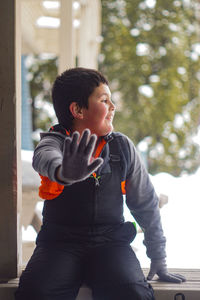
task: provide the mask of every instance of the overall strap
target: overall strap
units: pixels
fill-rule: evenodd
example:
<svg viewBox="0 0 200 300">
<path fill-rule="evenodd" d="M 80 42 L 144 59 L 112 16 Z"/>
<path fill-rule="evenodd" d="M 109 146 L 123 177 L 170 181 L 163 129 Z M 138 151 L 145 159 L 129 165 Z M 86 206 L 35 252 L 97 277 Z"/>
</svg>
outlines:
<svg viewBox="0 0 200 300">
<path fill-rule="evenodd" d="M 109 140 L 110 158 L 111 163 L 116 164 L 118 164 L 120 169 L 121 175 L 121 185 L 122 193 L 125 194 L 126 194 L 125 186 L 126 184 L 126 179 L 127 161 L 125 157 L 125 153 L 123 153 L 121 145 L 122 141 L 123 142 L 120 136 L 115 136 L 113 133 L 113 138 L 110 142 Z"/>
<path fill-rule="evenodd" d="M 113 162 L 120 162 L 121 159 L 120 150 L 119 144 L 116 137 L 112 137 L 114 138 L 109 142 L 110 156 L 110 160 Z"/>
</svg>

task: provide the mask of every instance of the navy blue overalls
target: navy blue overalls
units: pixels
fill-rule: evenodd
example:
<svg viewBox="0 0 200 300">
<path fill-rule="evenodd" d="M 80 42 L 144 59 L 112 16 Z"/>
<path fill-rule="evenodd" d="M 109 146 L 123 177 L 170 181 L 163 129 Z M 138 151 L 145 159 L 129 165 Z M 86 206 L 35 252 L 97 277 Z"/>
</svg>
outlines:
<svg viewBox="0 0 200 300">
<path fill-rule="evenodd" d="M 54 199 L 45 201 L 43 212 L 43 224 L 36 241 L 37 246 L 27 266 L 20 279 L 19 287 L 16 293 L 16 300 L 74 300 L 81 285 L 86 284 L 91 288 L 94 300 L 127 300 L 140 299 L 147 300 L 154 299 L 152 288 L 145 279 L 138 261 L 130 245 L 136 234 L 135 226 L 130 222 L 124 222 L 123 209 L 122 183 L 125 179 L 126 165 L 124 155 L 120 150 L 120 143 L 113 133 L 106 142 L 101 153 L 104 162 L 97 172 L 85 180 L 70 186 L 65 186 L 61 193 Z"/>
</svg>

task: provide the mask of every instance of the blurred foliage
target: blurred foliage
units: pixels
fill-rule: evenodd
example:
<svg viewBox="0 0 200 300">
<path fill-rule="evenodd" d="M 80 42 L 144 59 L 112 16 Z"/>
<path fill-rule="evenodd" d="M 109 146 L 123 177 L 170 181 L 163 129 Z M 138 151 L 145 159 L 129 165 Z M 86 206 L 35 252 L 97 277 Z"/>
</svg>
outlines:
<svg viewBox="0 0 200 300">
<path fill-rule="evenodd" d="M 199 124 L 200 110 L 199 84 L 200 78 L 200 8 L 197 0 L 177 0 L 173 1 L 155 0 L 148 0 L 144 1 L 138 0 L 102 0 L 102 33 L 103 39 L 99 61 L 99 68 L 109 79 L 114 101 L 116 102 L 117 110 L 114 122 L 115 130 L 123 132 L 131 138 L 137 146 L 143 140 L 148 146 L 147 152 L 149 172 L 153 174 L 160 172 L 167 172 L 177 176 L 184 172 L 190 173 L 195 171 L 199 164 L 199 147 L 193 142 L 192 137 L 196 132 Z M 38 129 L 47 130 L 51 124 L 55 122 L 55 118 L 49 112 L 52 105 L 51 100 L 51 86 L 57 74 L 57 58 L 49 59 L 43 59 L 39 56 L 35 56 L 29 69 L 33 119 L 33 127 L 34 131 Z"/>
<path fill-rule="evenodd" d="M 199 124 L 200 112 L 200 98 L 199 93 L 200 71 L 200 7 L 199 1 L 192 0 L 188 1 L 180 0 L 171 1 L 161 0 L 144 1 L 138 0 L 102 0 L 102 33 L 103 39 L 99 61 L 99 69 L 108 77 L 113 95 L 113 99 L 117 106 L 117 110 L 114 123 L 115 129 L 126 134 L 137 144 L 142 141 L 148 145 L 148 165 L 150 173 L 167 172 L 177 176 L 184 172 L 190 173 L 195 171 L 199 165 L 199 146 L 193 142 L 192 137 L 196 132 Z"/>
<path fill-rule="evenodd" d="M 46 131 L 52 124 L 54 118 L 50 112 L 53 108 L 52 109 L 51 91 L 51 87 L 56 77 L 58 72 L 57 63 L 57 58 L 45 59 L 37 55 L 30 58 L 31 62 L 29 69 L 29 77 L 30 90 L 32 101 L 32 109 L 33 131 L 38 129 Z"/>
</svg>

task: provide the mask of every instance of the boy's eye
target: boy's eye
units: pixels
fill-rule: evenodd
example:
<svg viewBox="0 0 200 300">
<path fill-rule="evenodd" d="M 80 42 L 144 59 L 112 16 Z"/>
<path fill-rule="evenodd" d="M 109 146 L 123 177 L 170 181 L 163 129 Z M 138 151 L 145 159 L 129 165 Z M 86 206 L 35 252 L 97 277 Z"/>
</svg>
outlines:
<svg viewBox="0 0 200 300">
<path fill-rule="evenodd" d="M 107 103 L 109 101 L 107 99 L 103 99 L 102 102 Z"/>
</svg>

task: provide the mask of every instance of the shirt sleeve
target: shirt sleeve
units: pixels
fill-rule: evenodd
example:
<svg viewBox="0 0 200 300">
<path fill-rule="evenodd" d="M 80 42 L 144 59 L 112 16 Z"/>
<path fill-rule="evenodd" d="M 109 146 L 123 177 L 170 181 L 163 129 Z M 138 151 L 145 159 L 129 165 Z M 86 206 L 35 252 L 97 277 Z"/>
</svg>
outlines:
<svg viewBox="0 0 200 300">
<path fill-rule="evenodd" d="M 129 152 L 129 164 L 127 169 L 126 188 L 126 202 L 129 209 L 131 213 L 142 229 L 144 233 L 144 243 L 147 249 L 147 256 L 151 259 L 162 259 L 166 257 L 165 244 L 166 246 L 166 239 L 164 236 L 161 221 L 160 213 L 158 205 L 159 201 L 149 176 L 139 156 L 136 149 L 131 140 L 127 139 L 128 146 Z"/>
<path fill-rule="evenodd" d="M 57 182 L 63 185 L 67 185 L 67 184 L 58 180 L 55 175 L 56 171 L 57 168 L 62 164 L 63 154 L 63 145 L 65 137 L 63 134 L 51 132 L 47 132 L 49 133 L 42 133 L 41 135 L 41 139 L 34 152 L 32 165 L 35 171 L 39 173 L 40 175 L 48 177 L 51 181 Z"/>
</svg>

